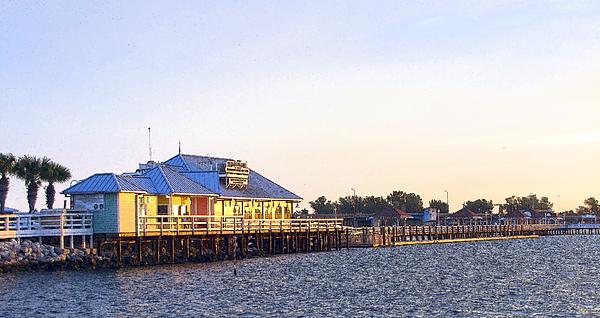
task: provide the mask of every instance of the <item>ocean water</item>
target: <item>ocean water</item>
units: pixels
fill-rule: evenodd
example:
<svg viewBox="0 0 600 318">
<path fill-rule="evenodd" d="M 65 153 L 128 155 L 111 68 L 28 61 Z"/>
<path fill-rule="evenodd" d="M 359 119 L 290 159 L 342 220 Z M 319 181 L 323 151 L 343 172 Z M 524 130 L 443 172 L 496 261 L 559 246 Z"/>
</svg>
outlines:
<svg viewBox="0 0 600 318">
<path fill-rule="evenodd" d="M 114 270 L 67 272 L 15 273 L 0 275 L 0 317 L 305 317 L 577 317 L 600 316 L 600 236 L 558 236 L 535 239 L 413 246 L 373 249 L 354 249 L 319 253 L 284 255 L 233 262 L 229 261 L 204 264 L 187 264 Z"/>
</svg>

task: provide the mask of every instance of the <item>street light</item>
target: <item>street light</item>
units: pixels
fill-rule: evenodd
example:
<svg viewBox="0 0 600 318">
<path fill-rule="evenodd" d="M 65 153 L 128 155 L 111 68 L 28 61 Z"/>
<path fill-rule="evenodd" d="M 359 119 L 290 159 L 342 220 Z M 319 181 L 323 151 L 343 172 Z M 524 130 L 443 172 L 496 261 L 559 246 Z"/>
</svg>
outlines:
<svg viewBox="0 0 600 318">
<path fill-rule="evenodd" d="M 446 194 L 447 200 L 446 200 L 448 211 L 448 213 L 450 213 L 449 200 L 449 194 L 447 190 L 444 190 L 444 191 Z"/>
<path fill-rule="evenodd" d="M 353 188 L 351 188 L 351 191 L 353 191 L 353 211 L 356 216 L 356 190 Z"/>
</svg>

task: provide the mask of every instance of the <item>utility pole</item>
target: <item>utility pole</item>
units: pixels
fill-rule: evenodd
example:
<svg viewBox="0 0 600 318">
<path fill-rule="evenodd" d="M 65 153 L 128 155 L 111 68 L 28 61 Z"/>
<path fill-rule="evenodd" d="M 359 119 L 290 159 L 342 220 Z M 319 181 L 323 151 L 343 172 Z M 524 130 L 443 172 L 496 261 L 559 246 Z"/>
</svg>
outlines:
<svg viewBox="0 0 600 318">
<path fill-rule="evenodd" d="M 350 189 L 353 191 L 353 211 L 356 216 L 356 190 L 353 188 Z"/>
<path fill-rule="evenodd" d="M 148 138 L 149 154 L 149 161 L 152 161 L 152 157 L 151 140 L 151 129 L 152 128 L 148 127 Z"/>
<path fill-rule="evenodd" d="M 450 213 L 449 198 L 449 194 L 447 190 L 444 190 L 444 191 L 446 194 L 447 200 L 446 200 L 448 211 L 448 213 Z"/>
</svg>

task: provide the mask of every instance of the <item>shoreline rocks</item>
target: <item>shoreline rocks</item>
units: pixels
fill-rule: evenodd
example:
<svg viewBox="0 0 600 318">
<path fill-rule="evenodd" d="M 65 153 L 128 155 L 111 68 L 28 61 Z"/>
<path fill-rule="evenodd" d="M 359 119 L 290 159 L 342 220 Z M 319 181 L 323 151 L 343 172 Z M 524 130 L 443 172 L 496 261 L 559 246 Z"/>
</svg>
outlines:
<svg viewBox="0 0 600 318">
<path fill-rule="evenodd" d="M 142 262 L 138 258 L 134 244 L 123 244 L 120 262 L 118 258 L 115 245 L 107 245 L 100 252 L 93 249 L 66 248 L 62 249 L 55 246 L 42 244 L 28 240 L 24 240 L 18 243 L 15 239 L 0 241 L 0 274 L 11 272 L 55 271 L 66 270 L 86 270 L 100 268 L 115 268 L 149 266 L 178 263 L 200 263 L 259 257 L 264 256 L 253 243 L 249 243 L 246 253 L 242 253 L 241 249 L 238 245 L 233 255 L 228 254 L 229 246 L 220 246 L 220 251 L 216 255 L 211 248 L 195 246 L 189 246 L 189 255 L 185 255 L 183 248 L 178 249 L 173 260 L 164 241 L 159 248 L 159 252 L 146 244 L 142 249 Z"/>
<path fill-rule="evenodd" d="M 54 246 L 42 244 L 28 240 L 24 240 L 19 244 L 16 240 L 13 239 L 0 242 L 0 273 L 20 271 L 59 270 L 66 269 L 93 269 L 97 267 L 110 267 L 112 263 L 110 258 L 96 255 L 95 251 L 90 249 L 71 249 L 69 248 L 61 249 Z"/>
</svg>

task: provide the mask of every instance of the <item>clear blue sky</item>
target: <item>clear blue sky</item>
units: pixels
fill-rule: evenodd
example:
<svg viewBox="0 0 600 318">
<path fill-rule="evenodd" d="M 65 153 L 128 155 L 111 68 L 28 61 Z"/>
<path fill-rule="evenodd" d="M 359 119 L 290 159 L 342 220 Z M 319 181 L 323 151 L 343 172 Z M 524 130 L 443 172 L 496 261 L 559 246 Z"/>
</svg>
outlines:
<svg viewBox="0 0 600 318">
<path fill-rule="evenodd" d="M 499 201 L 508 196 L 535 193 L 550 196 L 559 209 L 574 209 L 588 196 L 600 197 L 600 127 L 600 1 L 373 1 L 181 2 L 0 2 L 0 152 L 48 156 L 70 167 L 76 180 L 97 172 L 133 170 L 138 162 L 147 161 L 147 127 L 152 126 L 155 160 L 165 160 L 176 153 L 179 139 L 185 153 L 222 155 L 249 161 L 249 165 L 311 201 L 321 193 L 333 199 L 357 189 L 359 195 L 384 195 L 397 189 L 420 193 L 425 200 L 445 197 L 443 190 L 449 189 L 453 210 L 466 200 L 483 197 Z M 27 206 L 23 183 L 13 178 L 7 205 L 23 209 Z M 37 206 L 43 206 L 42 191 Z"/>
</svg>

